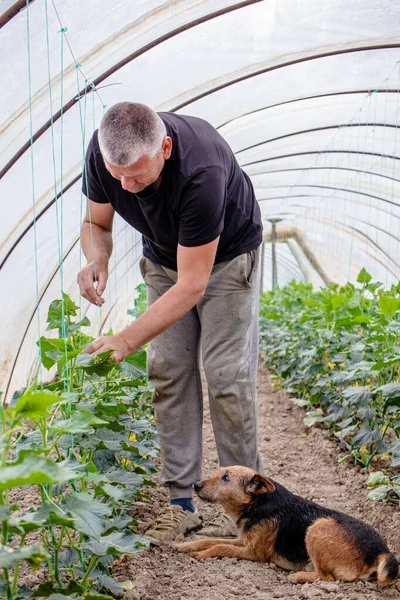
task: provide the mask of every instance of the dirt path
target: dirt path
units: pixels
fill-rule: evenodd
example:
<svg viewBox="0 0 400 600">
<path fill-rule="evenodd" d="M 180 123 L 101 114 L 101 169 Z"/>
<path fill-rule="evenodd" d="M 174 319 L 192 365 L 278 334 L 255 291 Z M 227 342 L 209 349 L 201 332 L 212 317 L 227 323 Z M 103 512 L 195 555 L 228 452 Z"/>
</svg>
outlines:
<svg viewBox="0 0 400 600">
<path fill-rule="evenodd" d="M 387 541 L 392 551 L 400 558 L 400 508 L 368 501 L 364 475 L 355 465 L 338 464 L 339 451 L 336 442 L 327 438 L 324 429 L 307 430 L 303 423 L 304 412 L 293 404 L 283 393 L 272 386 L 268 372 L 260 366 L 259 375 L 259 426 L 260 448 L 264 463 L 265 473 L 298 494 L 335 509 L 345 511 L 377 527 Z M 351 584 L 317 582 L 313 584 L 295 585 L 288 582 L 284 571 L 273 566 L 234 559 L 209 559 L 200 562 L 165 547 L 146 551 L 123 559 L 114 569 L 114 575 L 123 580 L 129 578 L 135 588 L 125 595 L 124 600 L 229 600 L 247 598 L 267 600 L 277 598 L 299 600 L 379 600 L 400 599 L 400 581 L 394 586 L 382 588 L 373 583 L 359 581 Z M 210 420 L 207 414 L 204 429 L 204 476 L 210 476 L 218 466 Z M 150 488 L 154 500 L 141 509 L 141 531 L 145 530 L 167 501 L 166 490 Z M 211 517 L 215 508 L 197 500 L 197 507 L 206 520 Z"/>
</svg>

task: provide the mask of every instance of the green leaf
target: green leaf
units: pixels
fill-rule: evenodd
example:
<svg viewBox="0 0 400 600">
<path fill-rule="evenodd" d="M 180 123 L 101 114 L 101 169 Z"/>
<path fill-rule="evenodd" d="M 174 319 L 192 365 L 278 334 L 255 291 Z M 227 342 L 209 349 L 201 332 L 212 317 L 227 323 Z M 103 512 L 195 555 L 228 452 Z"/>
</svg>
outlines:
<svg viewBox="0 0 400 600">
<path fill-rule="evenodd" d="M 60 338 L 49 338 L 42 336 L 36 343 L 40 350 L 40 355 L 42 364 L 46 369 L 50 369 L 57 361 L 61 357 L 66 354 L 69 348 L 69 345 L 67 345 L 65 340 Z"/>
<path fill-rule="evenodd" d="M 300 407 L 303 407 L 310 406 L 310 401 L 305 399 L 299 398 L 291 398 L 292 402 L 296 405 Z"/>
<path fill-rule="evenodd" d="M 15 549 L 9 548 L 11 547 L 0 546 L 0 564 L 2 568 L 14 568 L 22 561 L 27 562 L 33 569 L 37 569 L 42 561 L 47 559 L 48 555 L 39 545 L 35 544 L 35 545 Z"/>
<path fill-rule="evenodd" d="M 103 485 L 97 486 L 96 491 L 96 496 L 104 495 L 109 497 L 116 501 L 121 500 L 124 496 L 124 491 L 120 487 L 114 486 L 109 483 L 104 483 Z"/>
<path fill-rule="evenodd" d="M 69 516 L 75 519 L 75 529 L 88 535 L 94 538 L 99 538 L 102 534 L 107 524 L 105 517 L 111 514 L 112 508 L 106 504 L 102 504 L 94 499 L 89 493 L 82 492 L 80 493 L 73 493 L 68 496 L 62 506 L 63 509 L 68 512 Z"/>
<path fill-rule="evenodd" d="M 0 506 L 0 521 L 7 520 L 14 510 L 17 510 L 18 507 L 15 505 L 4 505 Z"/>
<path fill-rule="evenodd" d="M 350 386 L 342 392 L 343 396 L 353 404 L 358 405 L 362 405 L 367 403 L 373 400 L 373 394 L 371 389 L 367 387 L 356 387 Z"/>
<path fill-rule="evenodd" d="M 106 375 L 114 368 L 116 364 L 115 359 L 111 358 L 111 354 L 113 353 L 113 350 L 109 350 L 95 355 L 93 354 L 81 353 L 78 357 L 75 364 L 76 368 L 83 368 L 87 373 L 92 374 L 96 374 L 102 376 Z"/>
<path fill-rule="evenodd" d="M 114 531 L 121 531 L 131 526 L 135 526 L 138 522 L 127 514 L 121 515 L 116 517 L 109 523 L 109 527 L 105 530 L 104 535 L 108 535 Z"/>
<path fill-rule="evenodd" d="M 372 276 L 364 269 L 366 268 L 362 268 L 358 275 L 357 280 L 357 282 L 362 283 L 368 283 L 372 280 Z"/>
<path fill-rule="evenodd" d="M 386 484 L 385 485 L 389 483 L 389 478 L 381 471 L 378 471 L 371 473 L 366 484 L 370 487 L 380 486 L 384 484 Z"/>
<path fill-rule="evenodd" d="M 396 297 L 391 296 L 381 295 L 378 302 L 381 310 L 384 315 L 388 316 L 393 319 L 394 315 L 400 308 L 400 299 Z"/>
<path fill-rule="evenodd" d="M 65 398 L 45 391 L 38 391 L 30 390 L 22 395 L 17 401 L 12 410 L 14 410 L 16 416 L 33 419 L 39 417 L 45 417 L 49 415 L 50 407 L 57 403 L 65 402 Z"/>
<path fill-rule="evenodd" d="M 125 592 L 124 588 L 113 578 L 109 576 L 98 574 L 96 577 L 96 587 L 101 590 L 105 589 L 106 590 L 112 593 L 113 596 L 118 598 L 124 596 Z"/>
<path fill-rule="evenodd" d="M 304 418 L 304 422 L 306 426 L 310 427 L 315 424 L 315 423 L 320 422 L 323 420 L 323 416 L 320 412 L 314 411 L 309 413 L 308 413 L 306 417 Z"/>
<path fill-rule="evenodd" d="M 387 493 L 391 491 L 391 486 L 387 485 L 382 485 L 375 488 L 370 492 L 369 491 L 368 497 L 370 500 L 377 501 L 382 500 L 386 497 Z"/>
<path fill-rule="evenodd" d="M 0 469 L 0 491 L 28 485 L 37 485 L 49 483 L 58 483 L 71 480 L 76 478 L 77 474 L 70 470 L 62 467 L 48 459 L 37 455 L 29 451 L 20 451 L 17 462 L 9 463 L 4 467 Z"/>
<path fill-rule="evenodd" d="M 35 511 L 27 513 L 15 521 L 25 529 L 29 530 L 29 525 L 40 527 L 54 525 L 64 526 L 74 528 L 75 520 L 66 514 L 61 508 L 54 504 L 44 504 Z"/>
<path fill-rule="evenodd" d="M 71 299 L 67 294 L 63 293 L 62 296 L 62 300 L 54 300 L 50 305 L 47 317 L 47 323 L 51 324 L 56 321 L 61 321 L 66 317 L 76 316 L 77 312 L 79 308 Z"/>
<path fill-rule="evenodd" d="M 139 350 L 125 358 L 123 362 L 128 363 L 135 366 L 141 370 L 143 375 L 146 376 L 147 354 L 146 349 L 140 348 Z"/>
<path fill-rule="evenodd" d="M 349 300 L 348 302 L 348 306 L 350 309 L 354 309 L 360 306 L 362 301 L 362 295 L 359 290 L 356 290 Z M 351 325 L 351 321 L 349 319 L 348 324 Z"/>
<path fill-rule="evenodd" d="M 91 592 L 87 592 L 84 596 L 84 600 L 112 600 L 114 599 L 110 596 L 92 591 Z"/>
<path fill-rule="evenodd" d="M 140 551 L 142 547 L 147 547 L 150 545 L 150 541 L 146 537 L 126 533 L 114 532 L 109 535 L 101 537 L 97 542 L 89 542 L 82 544 L 82 548 L 85 548 L 91 551 L 94 555 L 99 556 L 111 555 L 132 554 Z"/>
<path fill-rule="evenodd" d="M 379 429 L 372 430 L 365 426 L 360 429 L 358 434 L 354 438 L 354 444 L 359 447 L 367 445 L 374 441 L 380 440 L 381 434 Z"/>
<path fill-rule="evenodd" d="M 50 598 L 54 594 L 66 596 L 68 598 L 73 594 L 80 594 L 84 592 L 83 588 L 79 584 L 74 581 L 69 581 L 66 588 L 60 588 L 50 581 L 48 581 L 39 585 L 34 591 L 31 596 L 33 598 Z M 80 597 L 73 596 L 75 599 Z"/>
<path fill-rule="evenodd" d="M 396 398 L 400 397 L 400 383 L 390 383 L 383 385 L 376 389 L 381 392 L 383 397 L 386 398 Z"/>
<path fill-rule="evenodd" d="M 70 547 L 67 547 L 67 548 L 59 553 L 59 566 L 61 567 L 65 567 L 74 565 L 78 562 L 79 558 L 79 556 L 76 550 Z"/>
<path fill-rule="evenodd" d="M 342 294 L 333 294 L 331 298 L 332 306 L 333 310 L 336 310 L 342 306 L 343 306 L 344 302 L 344 295 Z"/>
<path fill-rule="evenodd" d="M 106 473 L 108 480 L 112 483 L 116 483 L 123 484 L 136 487 L 140 487 L 143 483 L 143 476 L 127 471 L 123 469 L 118 469 L 108 473 Z"/>
<path fill-rule="evenodd" d="M 88 432 L 93 429 L 93 425 L 107 425 L 108 421 L 103 420 L 95 416 L 91 412 L 84 410 L 78 410 L 80 411 L 75 411 L 70 419 L 62 420 L 56 420 L 51 424 L 51 429 L 59 432 L 68 433 L 83 433 Z"/>
</svg>

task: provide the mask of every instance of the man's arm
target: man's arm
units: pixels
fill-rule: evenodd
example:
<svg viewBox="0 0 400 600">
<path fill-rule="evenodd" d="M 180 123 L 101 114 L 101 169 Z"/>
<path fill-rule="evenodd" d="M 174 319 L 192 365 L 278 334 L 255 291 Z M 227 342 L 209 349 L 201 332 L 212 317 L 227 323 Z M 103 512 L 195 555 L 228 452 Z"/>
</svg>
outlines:
<svg viewBox="0 0 400 600">
<path fill-rule="evenodd" d="M 83 223 L 81 233 L 81 243 L 83 251 L 88 263 L 79 273 L 77 279 L 82 296 L 94 304 L 100 306 L 105 302 L 101 296 L 105 289 L 108 276 L 108 263 L 113 249 L 112 230 L 113 220 L 115 212 L 112 206 L 108 203 L 101 204 L 88 200 L 86 214 Z M 93 285 L 97 281 L 98 283 L 97 288 Z"/>
<path fill-rule="evenodd" d="M 113 356 L 119 362 L 168 328 L 194 307 L 204 294 L 214 262 L 219 240 L 219 237 L 206 245 L 194 247 L 185 247 L 178 245 L 177 257 L 178 269 L 178 281 L 135 321 L 118 335 L 101 337 L 87 347 L 84 352 L 91 353 L 97 353 L 112 349 L 114 350 Z"/>
</svg>

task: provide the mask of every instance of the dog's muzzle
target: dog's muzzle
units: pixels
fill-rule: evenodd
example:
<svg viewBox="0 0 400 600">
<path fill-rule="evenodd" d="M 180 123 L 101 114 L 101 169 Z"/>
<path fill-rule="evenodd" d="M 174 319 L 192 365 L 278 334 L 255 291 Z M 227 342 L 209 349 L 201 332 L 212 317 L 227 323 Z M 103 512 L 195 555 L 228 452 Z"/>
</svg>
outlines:
<svg viewBox="0 0 400 600">
<path fill-rule="evenodd" d="M 194 483 L 194 489 L 197 494 L 203 487 L 204 483 L 201 481 L 199 481 Z"/>
</svg>

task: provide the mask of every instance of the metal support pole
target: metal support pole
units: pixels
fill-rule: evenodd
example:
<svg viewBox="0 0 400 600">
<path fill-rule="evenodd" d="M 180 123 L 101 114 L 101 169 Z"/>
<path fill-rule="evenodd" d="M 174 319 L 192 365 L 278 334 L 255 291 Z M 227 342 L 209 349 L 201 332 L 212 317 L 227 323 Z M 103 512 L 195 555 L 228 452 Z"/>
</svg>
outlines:
<svg viewBox="0 0 400 600">
<path fill-rule="evenodd" d="M 272 221 L 271 241 L 272 271 L 272 287 L 273 291 L 276 288 L 277 284 L 277 275 L 276 252 L 276 223 Z"/>
<path fill-rule="evenodd" d="M 261 260 L 260 279 L 260 293 L 264 293 L 264 277 L 265 257 L 265 243 L 263 242 L 261 246 Z"/>
<path fill-rule="evenodd" d="M 276 224 L 282 220 L 277 218 L 268 219 L 272 226 L 271 233 L 271 245 L 272 267 L 272 291 L 276 288 L 278 284 L 278 276 L 276 256 L 276 243 L 277 239 L 276 232 Z"/>
</svg>

